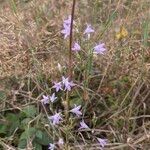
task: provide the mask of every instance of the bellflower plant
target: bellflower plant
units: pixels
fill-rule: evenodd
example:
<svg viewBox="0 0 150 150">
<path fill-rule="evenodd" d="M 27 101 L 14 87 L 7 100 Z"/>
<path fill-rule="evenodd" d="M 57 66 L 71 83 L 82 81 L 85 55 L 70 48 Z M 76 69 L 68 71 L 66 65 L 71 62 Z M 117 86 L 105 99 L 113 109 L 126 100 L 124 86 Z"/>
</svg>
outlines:
<svg viewBox="0 0 150 150">
<path fill-rule="evenodd" d="M 44 104 L 49 104 L 49 96 L 42 95 L 44 96 L 41 96 L 44 98 L 40 101 Z"/>
<path fill-rule="evenodd" d="M 62 82 L 64 86 L 65 89 L 64 90 L 72 91 L 71 90 L 71 88 L 76 85 L 72 82 L 74 81 L 69 81 L 69 78 L 65 78 L 63 75 L 62 80 Z"/>
<path fill-rule="evenodd" d="M 82 115 L 82 112 L 80 111 L 81 107 L 81 105 L 77 106 L 75 105 L 73 109 L 70 110 L 70 112 L 74 113 L 77 117 L 81 117 L 79 116 Z"/>
<path fill-rule="evenodd" d="M 55 144 L 50 143 L 48 147 L 48 150 L 54 150 L 55 148 Z"/>
<path fill-rule="evenodd" d="M 88 125 L 84 122 L 84 121 L 83 119 L 80 123 L 80 128 L 78 129 L 89 129 Z"/>
<path fill-rule="evenodd" d="M 56 90 L 57 93 L 59 90 L 63 90 L 62 87 L 62 83 L 60 82 L 56 83 L 58 82 L 54 82 L 54 84 L 53 88 L 57 89 Z"/>
<path fill-rule="evenodd" d="M 77 52 L 81 50 L 81 49 L 80 45 L 76 42 L 75 44 L 74 42 L 74 45 L 72 49 L 72 51 L 73 51 Z"/>
<path fill-rule="evenodd" d="M 60 113 L 56 113 L 56 114 L 47 118 L 51 121 L 52 121 L 53 126 L 54 125 L 58 125 L 59 124 L 61 120 L 63 120 Z"/>
<path fill-rule="evenodd" d="M 106 50 L 105 46 L 104 48 L 105 44 L 104 43 L 100 44 L 102 43 L 99 44 L 94 47 L 94 53 L 97 54 L 104 54 L 104 53 Z"/>
<path fill-rule="evenodd" d="M 88 40 L 90 38 L 90 34 L 94 32 L 95 32 L 94 29 L 93 30 L 90 24 L 87 24 L 87 26 L 84 32 L 84 35 L 85 33 L 88 37 Z"/>
<path fill-rule="evenodd" d="M 61 29 L 61 33 L 64 35 L 64 39 L 66 39 L 70 34 L 70 25 L 63 24 L 65 25 L 63 25 L 64 27 L 62 31 Z"/>
<path fill-rule="evenodd" d="M 109 140 L 105 139 L 97 138 L 98 141 L 101 147 L 104 148 L 105 146 L 106 144 L 107 146 L 107 141 Z"/>
<path fill-rule="evenodd" d="M 72 80 L 71 82 L 69 77 L 66 77 L 62 76 L 62 81 L 60 82 L 54 82 L 54 86 L 51 88 L 55 88 L 56 92 L 58 92 L 61 90 L 67 91 L 71 91 L 72 87 L 76 85 L 74 84 Z M 68 18 L 63 21 L 63 28 L 61 31 L 61 32 L 64 36 L 64 40 L 65 39 L 70 36 L 71 24 L 71 17 L 74 17 L 70 15 Z M 76 104 L 70 111 L 69 108 L 69 103 L 67 100 L 67 102 L 66 113 L 67 111 L 66 117 L 68 120 L 68 114 L 69 112 L 72 113 L 78 117 L 80 117 L 82 114 L 81 109 L 81 105 L 76 106 Z M 63 120 L 62 115 L 61 113 L 56 113 L 53 115 L 48 117 L 49 120 L 51 121 L 53 125 L 58 125 Z M 93 49 L 93 53 L 91 53 L 91 50 L 89 54 L 104 54 L 105 50 L 106 52 L 105 44 L 103 43 L 98 43 Z M 72 37 L 70 37 L 70 48 L 71 48 L 69 52 L 72 54 L 71 51 L 78 52 L 81 50 L 81 47 L 78 42 L 74 42 L 73 47 L 72 44 Z M 86 28 L 83 33 L 83 34 L 87 36 L 88 40 L 89 39 L 91 34 L 95 32 L 95 31 L 90 24 L 87 24 Z M 49 99 L 52 103 L 58 98 L 54 95 L 56 94 L 54 92 L 49 98 L 47 101 L 47 99 L 48 98 L 43 96 L 43 100 L 45 97 L 45 100 L 42 101 L 47 104 Z M 107 139 L 105 139 L 97 138 L 98 142 L 100 146 L 100 149 L 104 147 L 107 143 Z M 83 119 L 80 123 L 79 130 L 86 129 L 90 129 L 88 125 L 86 124 L 84 120 Z M 58 139 L 60 140 L 56 143 L 58 146 L 62 146 L 64 143 L 63 139 L 61 138 Z M 50 147 L 55 148 L 55 145 L 51 143 Z M 92 62 L 92 57 L 87 58 L 90 59 L 89 62 Z M 61 69 L 60 63 L 58 67 L 60 71 Z M 70 61 L 68 62 L 71 62 L 71 54 L 69 58 Z M 73 24 L 75 23 L 73 20 Z M 69 70 L 71 68 L 70 66 Z M 66 99 L 68 100 L 70 99 Z"/>
<path fill-rule="evenodd" d="M 50 95 L 50 101 L 53 103 L 57 98 L 56 96 L 55 98 L 55 93 L 53 93 L 51 97 Z"/>
<path fill-rule="evenodd" d="M 67 18 L 69 19 L 64 20 L 63 25 L 64 28 L 61 30 L 61 32 L 64 36 L 64 40 L 65 39 L 70 35 L 70 31 L 71 19 L 71 15 Z M 73 23 L 75 23 L 74 20 Z"/>
<path fill-rule="evenodd" d="M 71 14 L 70 16 L 69 14 L 68 19 L 64 20 L 63 24 L 65 24 L 69 26 L 71 25 Z M 75 23 L 74 20 L 73 23 Z"/>
<path fill-rule="evenodd" d="M 89 34 L 95 32 L 94 29 L 93 30 L 90 24 L 87 24 L 87 26 L 84 32 L 84 34 Z"/>
</svg>

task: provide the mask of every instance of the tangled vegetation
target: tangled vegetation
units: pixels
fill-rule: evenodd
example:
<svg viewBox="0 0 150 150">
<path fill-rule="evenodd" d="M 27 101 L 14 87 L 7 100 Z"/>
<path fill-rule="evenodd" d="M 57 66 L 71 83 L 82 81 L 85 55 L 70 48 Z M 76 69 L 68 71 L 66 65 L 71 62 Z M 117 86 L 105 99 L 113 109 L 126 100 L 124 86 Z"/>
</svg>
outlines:
<svg viewBox="0 0 150 150">
<path fill-rule="evenodd" d="M 150 150 L 150 42 L 150 8 L 149 10 L 150 2 L 147 0 L 90 0 L 22 0 L 0 0 L 0 150 L 57 150 L 70 150 L 74 149 L 89 150 L 94 150 L 98 149 L 107 150 Z"/>
</svg>

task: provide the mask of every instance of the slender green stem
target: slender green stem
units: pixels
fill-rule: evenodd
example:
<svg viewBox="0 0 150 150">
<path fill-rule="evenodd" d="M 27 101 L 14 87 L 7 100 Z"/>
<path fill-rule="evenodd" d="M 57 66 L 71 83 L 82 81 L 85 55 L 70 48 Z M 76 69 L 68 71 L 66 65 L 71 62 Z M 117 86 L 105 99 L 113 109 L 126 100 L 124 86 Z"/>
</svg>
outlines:
<svg viewBox="0 0 150 150">
<path fill-rule="evenodd" d="M 89 49 L 88 54 L 87 64 L 86 67 L 84 81 L 85 79 L 84 86 L 84 100 L 87 100 L 88 98 L 88 94 L 87 89 L 89 85 L 89 79 L 92 69 L 93 56 L 93 52 L 92 49 Z"/>
</svg>

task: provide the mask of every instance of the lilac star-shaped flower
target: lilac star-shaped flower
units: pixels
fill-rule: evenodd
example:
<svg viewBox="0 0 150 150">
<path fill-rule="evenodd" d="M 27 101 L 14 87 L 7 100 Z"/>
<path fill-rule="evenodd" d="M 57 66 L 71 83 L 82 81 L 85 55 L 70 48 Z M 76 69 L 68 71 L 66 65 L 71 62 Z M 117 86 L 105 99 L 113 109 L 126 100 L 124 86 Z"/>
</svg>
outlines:
<svg viewBox="0 0 150 150">
<path fill-rule="evenodd" d="M 61 32 L 64 36 L 64 40 L 65 39 L 70 35 L 70 25 L 63 24 L 64 28 L 65 29 L 61 30 Z"/>
<path fill-rule="evenodd" d="M 70 14 L 66 20 L 64 20 L 63 25 L 66 24 L 64 25 L 70 26 L 71 24 L 71 16 Z M 73 20 L 73 25 L 75 23 Z"/>
<path fill-rule="evenodd" d="M 56 90 L 57 93 L 59 90 L 63 90 L 62 87 L 62 83 L 60 82 L 56 83 L 58 82 L 54 82 L 54 84 L 53 88 L 57 89 Z"/>
<path fill-rule="evenodd" d="M 104 145 L 107 145 L 108 140 L 106 139 L 97 138 L 97 139 L 99 143 L 102 148 L 106 146 Z"/>
<path fill-rule="evenodd" d="M 81 105 L 77 106 L 75 105 L 73 109 L 72 109 L 69 111 L 73 113 L 78 117 L 80 117 L 81 114 L 82 116 L 82 112 L 80 111 Z"/>
<path fill-rule="evenodd" d="M 64 24 L 69 25 L 71 24 L 71 14 L 70 16 L 69 14 L 68 19 L 64 20 Z"/>
<path fill-rule="evenodd" d="M 56 114 L 47 118 L 51 121 L 52 121 L 53 126 L 54 125 L 58 125 L 59 124 L 61 120 L 63 120 L 60 113 L 56 113 Z"/>
<path fill-rule="evenodd" d="M 44 98 L 40 101 L 44 104 L 49 104 L 49 96 L 42 95 L 44 96 L 41 96 Z"/>
<path fill-rule="evenodd" d="M 92 29 L 91 25 L 88 24 L 84 32 L 84 34 L 89 34 L 95 32 L 94 29 Z"/>
<path fill-rule="evenodd" d="M 73 86 L 74 86 L 76 85 L 72 82 L 74 81 L 69 81 L 69 78 L 65 78 L 63 75 L 62 80 L 62 82 L 65 88 L 64 90 L 66 90 L 70 91 Z"/>
<path fill-rule="evenodd" d="M 51 97 L 50 95 L 50 101 L 53 103 L 57 98 L 55 95 L 55 93 L 53 93 Z"/>
<path fill-rule="evenodd" d="M 55 144 L 50 143 L 48 147 L 48 150 L 54 150 L 55 148 Z"/>
<path fill-rule="evenodd" d="M 76 52 L 80 51 L 81 48 L 79 44 L 77 42 L 73 44 L 75 45 L 73 46 L 72 51 L 74 51 Z"/>
<path fill-rule="evenodd" d="M 94 53 L 99 54 L 104 54 L 104 53 L 106 50 L 105 46 L 104 48 L 105 44 L 103 43 L 101 44 L 99 44 L 94 47 Z"/>
<path fill-rule="evenodd" d="M 83 119 L 80 123 L 80 128 L 78 129 L 89 129 L 88 125 L 84 122 L 84 121 Z"/>
</svg>

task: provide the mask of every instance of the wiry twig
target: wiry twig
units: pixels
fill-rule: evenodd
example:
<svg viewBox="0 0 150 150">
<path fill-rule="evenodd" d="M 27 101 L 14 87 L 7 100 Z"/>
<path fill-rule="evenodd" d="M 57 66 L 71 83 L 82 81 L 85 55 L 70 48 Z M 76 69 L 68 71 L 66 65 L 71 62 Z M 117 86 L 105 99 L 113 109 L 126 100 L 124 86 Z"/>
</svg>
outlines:
<svg viewBox="0 0 150 150">
<path fill-rule="evenodd" d="M 68 67 L 69 70 L 68 75 L 71 80 L 72 78 L 72 48 L 73 34 L 73 22 L 74 18 L 75 6 L 76 0 L 73 0 L 72 10 L 71 17 L 70 33 L 70 40 L 69 55 L 69 69 Z M 68 96 L 68 92 L 66 95 L 66 103 L 67 101 L 66 108 L 66 118 L 70 117 L 69 116 L 69 112 L 68 114 L 70 104 Z"/>
<path fill-rule="evenodd" d="M 73 0 L 72 10 L 71 19 L 70 32 L 70 39 L 69 52 L 69 76 L 71 80 L 72 77 L 72 48 L 73 34 L 73 22 L 74 18 L 75 6 L 76 0 Z"/>
<path fill-rule="evenodd" d="M 4 148 L 8 150 L 15 150 L 15 148 L 11 147 L 13 146 L 8 145 L 4 142 L 3 141 L 0 137 L 0 145 Z"/>
</svg>

